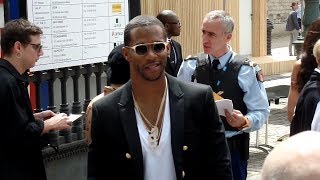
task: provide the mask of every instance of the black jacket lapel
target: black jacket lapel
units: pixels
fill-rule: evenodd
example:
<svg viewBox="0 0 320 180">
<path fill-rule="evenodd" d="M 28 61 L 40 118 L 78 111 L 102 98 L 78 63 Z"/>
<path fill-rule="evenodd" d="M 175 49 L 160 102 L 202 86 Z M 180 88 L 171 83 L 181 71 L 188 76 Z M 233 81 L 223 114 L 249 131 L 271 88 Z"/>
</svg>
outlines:
<svg viewBox="0 0 320 180">
<path fill-rule="evenodd" d="M 119 105 L 120 117 L 126 136 L 129 146 L 131 155 L 136 164 L 135 168 L 136 166 L 137 177 L 133 179 L 143 179 L 143 159 L 141 145 L 137 126 L 133 100 L 132 95 L 131 81 L 130 81 L 124 85 L 124 89 L 120 99 Z"/>
<path fill-rule="evenodd" d="M 169 75 L 167 75 L 169 90 L 170 113 L 171 127 L 171 138 L 172 152 L 174 160 L 176 173 L 177 175 L 177 179 L 181 179 L 182 177 L 180 172 L 182 172 L 182 167 L 181 167 L 177 165 L 182 164 L 182 149 L 184 138 L 183 140 L 184 134 L 184 100 L 183 96 L 184 94 L 181 90 L 179 84 L 175 78 Z"/>
</svg>

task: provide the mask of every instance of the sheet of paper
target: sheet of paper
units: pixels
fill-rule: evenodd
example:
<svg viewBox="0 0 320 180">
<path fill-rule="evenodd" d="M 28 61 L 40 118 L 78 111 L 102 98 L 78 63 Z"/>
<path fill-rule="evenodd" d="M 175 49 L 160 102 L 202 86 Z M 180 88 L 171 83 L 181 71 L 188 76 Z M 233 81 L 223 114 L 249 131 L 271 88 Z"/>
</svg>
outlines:
<svg viewBox="0 0 320 180">
<path fill-rule="evenodd" d="M 82 116 L 82 114 L 71 114 L 68 116 L 69 118 L 68 122 L 72 122 L 76 120 Z"/>
<path fill-rule="evenodd" d="M 216 104 L 218 111 L 219 115 L 224 116 L 225 116 L 225 112 L 224 111 L 225 109 L 229 111 L 228 112 L 232 113 L 233 109 L 233 104 L 231 100 L 229 99 L 223 99 L 215 101 L 216 103 Z"/>
</svg>

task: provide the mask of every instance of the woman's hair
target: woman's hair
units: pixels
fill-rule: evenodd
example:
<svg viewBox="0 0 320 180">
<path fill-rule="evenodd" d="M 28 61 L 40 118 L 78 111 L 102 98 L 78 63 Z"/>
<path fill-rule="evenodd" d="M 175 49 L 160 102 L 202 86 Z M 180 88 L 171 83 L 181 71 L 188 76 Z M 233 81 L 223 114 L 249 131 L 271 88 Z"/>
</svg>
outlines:
<svg viewBox="0 0 320 180">
<path fill-rule="evenodd" d="M 302 89 L 306 83 L 309 79 L 311 74 L 317 66 L 317 63 L 314 55 L 313 54 L 313 48 L 315 44 L 320 38 L 320 17 L 318 17 L 311 25 L 306 33 L 304 41 L 301 59 L 301 67 L 300 72 L 298 78 L 298 90 L 300 93 Z"/>
<path fill-rule="evenodd" d="M 43 33 L 41 29 L 39 27 L 24 19 L 16 19 L 18 20 L 13 20 L 6 23 L 1 34 L 1 49 L 3 53 L 3 54 L 7 55 L 11 54 L 11 50 L 15 43 L 15 42 L 19 41 L 21 44 L 25 45 L 30 44 L 31 40 L 30 36 L 39 35 Z"/>
</svg>

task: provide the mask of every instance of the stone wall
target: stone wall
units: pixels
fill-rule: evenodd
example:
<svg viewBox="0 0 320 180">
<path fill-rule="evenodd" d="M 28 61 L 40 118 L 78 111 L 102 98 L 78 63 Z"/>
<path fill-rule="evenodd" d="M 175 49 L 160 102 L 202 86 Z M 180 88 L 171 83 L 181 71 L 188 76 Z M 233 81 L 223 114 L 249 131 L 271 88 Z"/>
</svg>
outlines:
<svg viewBox="0 0 320 180">
<path fill-rule="evenodd" d="M 267 7 L 268 18 L 275 24 L 280 24 L 285 23 L 288 16 L 291 11 L 291 7 L 292 0 L 269 0 L 267 1 L 268 9 Z"/>
</svg>

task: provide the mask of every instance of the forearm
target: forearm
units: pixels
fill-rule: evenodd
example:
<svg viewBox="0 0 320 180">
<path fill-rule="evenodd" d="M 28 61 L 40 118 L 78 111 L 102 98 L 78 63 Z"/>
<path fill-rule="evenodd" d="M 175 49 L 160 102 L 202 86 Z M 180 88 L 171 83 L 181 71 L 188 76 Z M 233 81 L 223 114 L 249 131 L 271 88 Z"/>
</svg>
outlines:
<svg viewBox="0 0 320 180">
<path fill-rule="evenodd" d="M 42 131 L 44 127 L 44 125 L 43 121 L 41 121 L 35 120 L 37 121 L 29 122 L 27 125 L 24 130 L 23 136 L 17 141 L 20 141 L 27 146 L 35 146 L 33 145 L 38 144 L 41 137 Z M 20 143 L 18 142 L 16 141 L 16 143 Z"/>
<path fill-rule="evenodd" d="M 288 120 L 291 124 L 294 113 L 294 110 L 298 100 L 299 96 L 299 94 L 295 88 L 291 87 L 290 88 L 288 97 L 287 112 Z"/>
<path fill-rule="evenodd" d="M 261 128 L 262 126 L 268 118 L 270 111 L 267 94 L 263 84 L 262 82 L 257 80 L 255 74 L 255 72 L 250 68 L 243 67 L 239 73 L 238 79 L 239 83 L 239 85 L 243 91 L 244 95 L 243 100 L 246 105 L 247 109 L 247 113 L 242 115 L 247 116 L 249 123 L 249 127 L 244 128 L 243 131 L 246 132 L 250 132 L 255 131 Z"/>
<path fill-rule="evenodd" d="M 246 132 L 250 132 L 258 130 L 261 128 L 268 118 L 270 113 L 269 102 L 268 104 L 267 96 L 264 89 L 255 93 L 251 92 L 250 96 L 246 96 L 244 97 L 244 101 L 247 107 L 247 114 L 243 114 L 248 118 L 249 122 L 249 127 L 244 130 Z"/>
<path fill-rule="evenodd" d="M 48 133 L 51 130 L 61 130 L 65 129 L 70 128 L 70 122 L 68 122 L 69 118 L 65 113 L 61 113 L 51 117 L 51 118 L 44 121 L 44 125 L 43 129 L 42 134 Z"/>
<path fill-rule="evenodd" d="M 269 109 L 258 109 L 260 110 L 250 111 L 245 115 L 248 118 L 249 122 L 249 127 L 243 130 L 245 132 L 249 132 L 247 133 L 254 131 L 259 130 L 267 120 L 269 116 L 270 112 Z"/>
<path fill-rule="evenodd" d="M 41 135 L 48 133 L 51 129 L 54 129 L 54 124 L 53 124 L 49 121 L 43 121 L 44 123 L 44 127 L 42 131 Z"/>
</svg>

